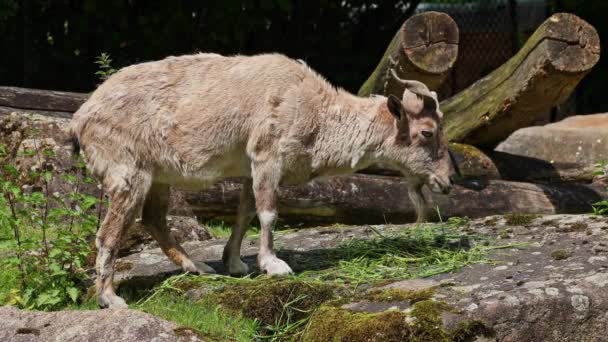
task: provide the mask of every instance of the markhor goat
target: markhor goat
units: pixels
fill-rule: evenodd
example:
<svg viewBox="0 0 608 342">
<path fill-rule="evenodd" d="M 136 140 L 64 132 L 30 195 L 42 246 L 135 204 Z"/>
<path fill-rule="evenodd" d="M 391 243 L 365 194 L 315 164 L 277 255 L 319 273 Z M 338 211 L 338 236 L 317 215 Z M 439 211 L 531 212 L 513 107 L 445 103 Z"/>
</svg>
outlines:
<svg viewBox="0 0 608 342">
<path fill-rule="evenodd" d="M 100 86 L 75 114 L 71 124 L 71 133 L 80 146 L 93 173 L 102 180 L 112 202 L 97 236 L 97 288 L 100 305 L 113 308 L 126 307 L 125 301 L 116 295 L 112 285 L 115 259 L 122 235 L 141 211 L 143 224 L 173 262 L 190 272 L 215 272 L 205 264 L 195 265 L 184 250 L 169 233 L 166 222 L 170 186 L 193 190 L 204 188 L 226 177 L 243 177 L 245 181 L 238 209 L 238 218 L 224 251 L 223 260 L 230 275 L 248 274 L 248 266 L 240 260 L 240 247 L 246 229 L 256 212 L 261 226 L 260 247 L 257 259 L 260 269 L 271 275 L 289 274 L 292 269 L 273 252 L 272 227 L 277 218 L 277 190 L 280 184 L 304 183 L 315 177 L 351 173 L 376 163 L 400 171 L 411 186 L 409 195 L 423 220 L 424 204 L 421 188 L 425 183 L 435 192 L 449 193 L 451 164 L 441 125 L 442 114 L 438 107 L 437 96 L 420 82 L 402 80 L 404 91 L 402 100 L 394 96 L 361 98 L 334 87 L 304 64 L 278 54 L 226 57 L 215 54 L 196 54 L 129 66 L 112 76 Z"/>
</svg>

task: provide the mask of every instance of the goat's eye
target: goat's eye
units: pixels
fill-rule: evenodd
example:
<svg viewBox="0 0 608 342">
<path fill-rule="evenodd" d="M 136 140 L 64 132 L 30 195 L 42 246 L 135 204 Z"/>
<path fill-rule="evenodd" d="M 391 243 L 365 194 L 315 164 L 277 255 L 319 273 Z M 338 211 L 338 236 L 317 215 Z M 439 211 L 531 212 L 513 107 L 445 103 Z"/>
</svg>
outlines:
<svg viewBox="0 0 608 342">
<path fill-rule="evenodd" d="M 433 133 L 430 131 L 421 131 L 421 133 L 424 137 L 429 138 L 433 136 Z"/>
</svg>

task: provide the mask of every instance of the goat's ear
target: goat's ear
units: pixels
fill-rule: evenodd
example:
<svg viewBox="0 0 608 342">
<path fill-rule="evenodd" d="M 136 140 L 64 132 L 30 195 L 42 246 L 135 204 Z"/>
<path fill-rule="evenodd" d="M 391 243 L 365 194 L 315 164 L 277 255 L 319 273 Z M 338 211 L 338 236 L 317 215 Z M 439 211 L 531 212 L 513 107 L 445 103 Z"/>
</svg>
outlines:
<svg viewBox="0 0 608 342">
<path fill-rule="evenodd" d="M 387 101 L 387 106 L 391 114 L 398 120 L 403 119 L 401 118 L 405 117 L 405 113 L 401 100 L 395 96 L 391 94 L 388 98 Z"/>
</svg>

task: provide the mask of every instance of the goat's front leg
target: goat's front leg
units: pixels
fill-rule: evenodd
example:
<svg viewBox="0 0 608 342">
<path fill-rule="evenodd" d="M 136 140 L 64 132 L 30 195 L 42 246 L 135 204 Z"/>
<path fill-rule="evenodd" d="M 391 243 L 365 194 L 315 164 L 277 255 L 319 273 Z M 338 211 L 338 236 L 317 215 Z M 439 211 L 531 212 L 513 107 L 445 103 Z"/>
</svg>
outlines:
<svg viewBox="0 0 608 342">
<path fill-rule="evenodd" d="M 278 187 L 280 179 L 280 167 L 267 162 L 265 163 L 255 163 L 252 169 L 253 183 L 253 187 L 257 213 L 261 227 L 259 252 L 257 260 L 260 269 L 270 275 L 285 275 L 293 272 L 287 263 L 277 257 L 273 249 L 273 237 L 272 230 L 277 218 L 277 199 Z"/>
<path fill-rule="evenodd" d="M 409 186 L 408 190 L 408 194 L 411 201 L 415 209 L 417 218 L 416 221 L 418 223 L 422 223 L 427 221 L 427 214 L 426 216 L 427 205 L 426 200 L 422 192 L 423 184 L 415 184 Z"/>
</svg>

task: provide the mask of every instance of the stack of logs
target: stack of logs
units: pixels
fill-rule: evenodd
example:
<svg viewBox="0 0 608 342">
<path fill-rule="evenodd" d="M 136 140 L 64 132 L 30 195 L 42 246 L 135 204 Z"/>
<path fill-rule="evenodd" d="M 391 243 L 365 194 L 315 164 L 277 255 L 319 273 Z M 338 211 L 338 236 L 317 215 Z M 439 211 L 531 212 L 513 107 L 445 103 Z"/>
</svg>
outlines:
<svg viewBox="0 0 608 342">
<path fill-rule="evenodd" d="M 594 28 L 576 16 L 569 14 L 556 14 L 545 21 L 530 38 L 520 51 L 502 66 L 463 91 L 441 102 L 441 109 L 445 113 L 444 130 L 449 140 L 463 178 L 449 196 L 426 194 L 431 204 L 431 217 L 437 210 L 443 217 L 456 216 L 476 217 L 511 212 L 556 213 L 590 212 L 590 204 L 605 196 L 602 187 L 591 184 L 593 170 L 573 164 L 558 164 L 491 151 L 497 144 L 517 129 L 528 126 L 566 100 L 579 82 L 599 60 L 599 38 Z M 355 175 L 334 177 L 302 185 L 282 188 L 280 194 L 280 217 L 290 225 L 308 225 L 334 223 L 396 223 L 413 221 L 414 210 L 408 199 L 405 183 L 392 171 L 372 168 Z M 375 70 L 359 91 L 360 96 L 399 94 L 391 69 L 401 78 L 422 81 L 434 90 L 439 90 L 457 60 L 459 35 L 457 24 L 445 13 L 427 12 L 409 17 L 395 35 Z M 69 117 L 88 96 L 81 94 L 0 87 L 0 114 L 16 111 L 27 111 L 49 116 Z M 183 196 L 199 218 L 233 221 L 242 182 L 238 179 L 227 179 L 202 192 L 186 192 Z"/>
</svg>

